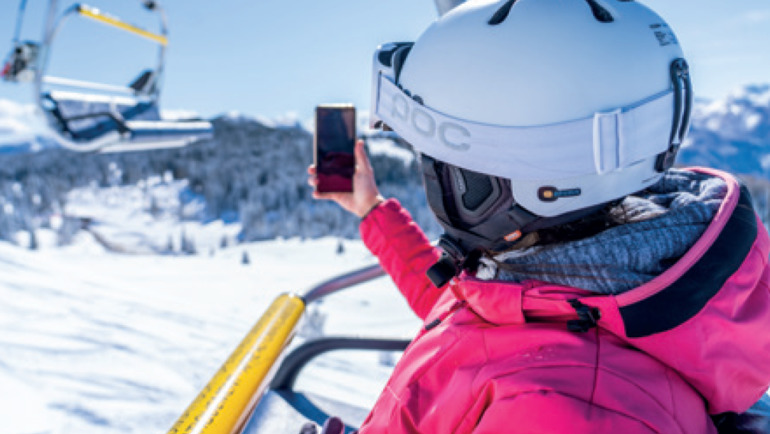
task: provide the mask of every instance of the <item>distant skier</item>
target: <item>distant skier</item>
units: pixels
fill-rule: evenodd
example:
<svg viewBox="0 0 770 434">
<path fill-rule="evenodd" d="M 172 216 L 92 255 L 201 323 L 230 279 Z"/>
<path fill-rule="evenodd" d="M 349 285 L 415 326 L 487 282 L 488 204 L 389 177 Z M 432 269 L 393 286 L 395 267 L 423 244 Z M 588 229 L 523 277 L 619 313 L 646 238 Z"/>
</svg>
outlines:
<svg viewBox="0 0 770 434">
<path fill-rule="evenodd" d="M 758 403 L 770 385 L 770 238 L 753 210 L 747 190 L 730 174 L 706 168 L 673 169 L 673 162 L 687 131 L 693 97 L 688 68 L 676 37 L 662 18 L 638 2 L 622 0 L 469 1 L 432 24 L 415 44 L 384 44 L 375 55 L 373 121 L 392 129 L 419 152 L 428 203 L 445 232 L 435 248 L 396 200 L 381 197 L 362 141 L 357 144 L 353 193 L 315 193 L 315 198 L 332 200 L 361 218 L 361 239 L 380 260 L 424 326 L 402 357 L 359 433 L 667 433 L 764 432 L 770 428 Z M 315 185 L 315 169 L 309 167 L 309 184 Z"/>
</svg>

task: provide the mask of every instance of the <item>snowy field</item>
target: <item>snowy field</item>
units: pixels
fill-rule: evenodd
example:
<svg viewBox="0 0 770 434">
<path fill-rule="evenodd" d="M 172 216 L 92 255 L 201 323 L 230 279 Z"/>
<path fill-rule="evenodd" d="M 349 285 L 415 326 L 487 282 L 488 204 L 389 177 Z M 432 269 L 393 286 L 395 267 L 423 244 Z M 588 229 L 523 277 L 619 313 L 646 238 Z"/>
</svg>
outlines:
<svg viewBox="0 0 770 434">
<path fill-rule="evenodd" d="M 90 232 L 80 231 L 70 246 L 57 247 L 53 231 L 38 231 L 39 251 L 0 242 L 0 433 L 165 433 L 276 296 L 284 292 L 302 292 L 328 278 L 375 262 L 360 242 L 343 241 L 343 253 L 339 253 L 339 239 L 305 240 L 294 239 L 248 244 L 222 243 L 234 238 L 239 229 L 236 225 L 180 223 L 171 215 L 179 210 L 178 193 L 183 183 L 154 181 L 149 185 L 108 189 L 84 189 L 72 193 L 67 213 L 93 219 Z M 411 337 L 420 326 L 386 277 L 326 298 L 311 310 L 326 318 L 323 327 L 324 334 Z M 298 385 L 366 406 L 371 405 L 391 369 L 386 356 L 371 355 L 327 357 L 300 379 Z M 176 242 L 181 232 L 196 243 L 197 255 L 156 254 L 157 248 Z M 356 388 L 350 388 L 349 370 L 360 373 Z M 120 246 L 124 253 L 109 252 L 103 242 Z M 150 212 L 151 196 L 157 209 Z"/>
</svg>

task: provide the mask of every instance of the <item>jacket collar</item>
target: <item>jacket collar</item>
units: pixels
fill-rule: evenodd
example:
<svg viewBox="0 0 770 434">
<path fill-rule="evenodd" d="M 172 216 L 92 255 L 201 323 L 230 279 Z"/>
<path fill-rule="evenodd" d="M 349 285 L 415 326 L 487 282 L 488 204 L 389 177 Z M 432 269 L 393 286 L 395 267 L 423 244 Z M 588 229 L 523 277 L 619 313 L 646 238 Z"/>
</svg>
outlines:
<svg viewBox="0 0 770 434">
<path fill-rule="evenodd" d="M 535 319 L 543 321 L 565 321 L 576 318 L 575 310 L 568 301 L 592 295 L 589 291 L 532 280 L 521 283 L 516 283 L 501 281 L 480 280 L 464 272 L 460 277 L 455 280 L 449 285 L 456 298 L 466 302 L 469 308 L 486 321 L 493 324 L 500 325 L 521 324 Z"/>
<path fill-rule="evenodd" d="M 498 325 L 519 324 L 536 319 L 540 321 L 564 321 L 576 318 L 576 313 L 569 300 L 612 297 L 619 308 L 627 337 L 642 337 L 671 329 L 689 320 L 721 289 L 728 277 L 739 271 L 748 252 L 757 237 L 757 223 L 748 192 L 730 176 L 720 172 L 703 169 L 697 170 L 722 177 L 728 182 L 728 193 L 717 214 L 706 231 L 689 251 L 672 267 L 650 282 L 619 295 L 598 295 L 583 289 L 531 280 L 519 283 L 491 280 L 480 280 L 466 273 L 453 280 L 450 287 L 457 299 L 467 302 L 468 307 L 486 321 Z"/>
</svg>

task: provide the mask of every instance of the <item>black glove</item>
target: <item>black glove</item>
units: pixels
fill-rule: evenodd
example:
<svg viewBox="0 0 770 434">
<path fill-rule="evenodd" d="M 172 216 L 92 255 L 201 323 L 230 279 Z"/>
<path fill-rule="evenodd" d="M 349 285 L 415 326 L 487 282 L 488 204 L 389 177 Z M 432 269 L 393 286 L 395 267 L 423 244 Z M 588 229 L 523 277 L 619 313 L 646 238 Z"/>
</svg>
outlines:
<svg viewBox="0 0 770 434">
<path fill-rule="evenodd" d="M 299 433 L 300 434 L 318 434 L 318 427 L 315 423 L 311 422 L 308 422 L 303 425 Z"/>
<path fill-rule="evenodd" d="M 343 422 L 338 417 L 334 416 L 327 419 L 322 428 L 320 434 L 345 434 L 345 426 Z M 315 423 L 309 422 L 301 427 L 300 434 L 319 434 L 318 427 Z"/>
</svg>

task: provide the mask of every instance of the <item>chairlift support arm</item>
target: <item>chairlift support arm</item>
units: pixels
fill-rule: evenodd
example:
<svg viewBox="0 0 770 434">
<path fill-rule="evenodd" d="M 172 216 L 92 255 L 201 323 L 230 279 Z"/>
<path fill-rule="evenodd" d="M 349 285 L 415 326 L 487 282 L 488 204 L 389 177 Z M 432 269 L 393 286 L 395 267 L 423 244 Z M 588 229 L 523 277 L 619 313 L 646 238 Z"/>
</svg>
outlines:
<svg viewBox="0 0 770 434">
<path fill-rule="evenodd" d="M 164 46 L 168 45 L 168 39 L 166 35 L 154 33 L 125 22 L 116 17 L 114 17 L 104 13 L 98 9 L 82 4 L 74 5 L 74 11 L 83 16 L 104 24 L 112 26 L 130 32 L 148 39 Z"/>
<path fill-rule="evenodd" d="M 15 26 L 14 37 L 12 43 L 14 47 L 18 45 L 20 41 L 20 36 L 22 28 L 26 6 L 27 0 L 21 0 L 17 14 L 17 18 Z"/>
<path fill-rule="evenodd" d="M 35 91 L 38 104 L 42 106 L 42 89 L 44 83 L 55 84 L 61 84 L 62 81 L 67 80 L 77 86 L 77 81 L 52 77 L 46 75 L 51 47 L 61 27 L 66 19 L 75 14 L 115 27 L 154 41 L 159 45 L 158 62 L 154 73 L 156 80 L 160 78 L 164 68 L 165 52 L 168 41 L 167 19 L 164 11 L 157 2 L 142 1 L 143 5 L 148 9 L 158 14 L 160 21 L 160 34 L 153 33 L 124 22 L 119 19 L 103 13 L 99 10 L 82 4 L 75 4 L 67 10 L 57 20 L 58 0 L 48 0 L 48 9 L 41 46 L 40 65 L 36 72 Z M 159 95 L 159 89 L 156 87 L 151 96 L 156 100 Z"/>
</svg>

